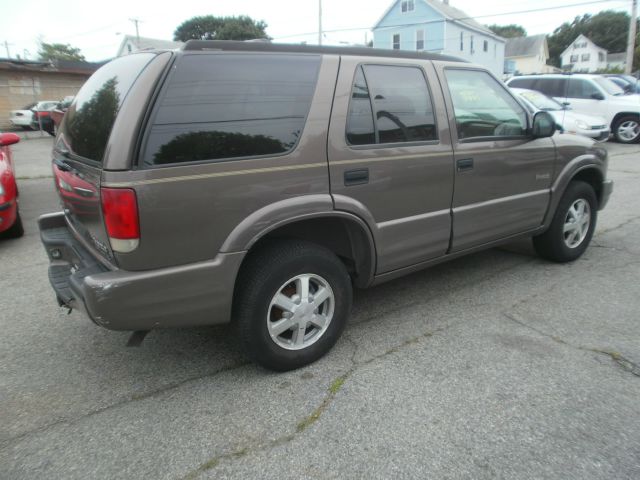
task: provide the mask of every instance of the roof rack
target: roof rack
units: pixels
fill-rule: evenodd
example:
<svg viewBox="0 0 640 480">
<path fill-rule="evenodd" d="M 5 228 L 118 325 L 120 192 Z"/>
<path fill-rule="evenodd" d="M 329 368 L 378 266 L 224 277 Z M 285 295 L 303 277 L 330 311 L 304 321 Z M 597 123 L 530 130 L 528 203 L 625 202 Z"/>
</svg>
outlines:
<svg viewBox="0 0 640 480">
<path fill-rule="evenodd" d="M 456 57 L 433 53 L 399 50 L 391 50 L 362 47 L 319 46 L 296 44 L 284 44 L 267 42 L 214 40 L 189 40 L 182 47 L 182 51 L 210 51 L 214 50 L 231 51 L 266 52 L 309 53 L 360 56 L 377 57 L 400 58 L 462 62 L 466 61 Z"/>
</svg>

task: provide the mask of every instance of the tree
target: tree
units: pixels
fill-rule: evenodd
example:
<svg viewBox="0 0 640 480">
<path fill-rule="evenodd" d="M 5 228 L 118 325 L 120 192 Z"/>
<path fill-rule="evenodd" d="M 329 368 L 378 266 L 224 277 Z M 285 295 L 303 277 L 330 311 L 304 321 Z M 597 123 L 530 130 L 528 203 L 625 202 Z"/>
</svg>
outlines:
<svg viewBox="0 0 640 480">
<path fill-rule="evenodd" d="M 38 53 L 40 60 L 46 61 L 59 60 L 68 60 L 85 61 L 85 57 L 81 53 L 79 48 L 75 48 L 68 44 L 54 43 L 49 43 L 41 42 L 39 46 L 39 51 Z"/>
<path fill-rule="evenodd" d="M 174 40 L 179 41 L 186 41 L 192 39 L 225 40 L 236 40 L 269 39 L 265 31 L 267 24 L 262 21 L 255 21 L 251 18 L 247 16 L 231 17 L 219 17 L 208 15 L 194 17 L 184 22 L 177 27 L 174 33 Z"/>
<path fill-rule="evenodd" d="M 560 54 L 582 33 L 597 45 L 612 53 L 625 51 L 630 20 L 628 13 L 608 10 L 594 15 L 587 14 L 575 18 L 571 23 L 566 22 L 554 30 L 553 34 L 548 37 L 548 44 L 551 64 L 560 66 Z M 637 68 L 638 64 L 634 62 Z"/>
<path fill-rule="evenodd" d="M 523 37 L 527 36 L 527 32 L 522 26 L 514 24 L 504 25 L 499 25 L 494 24 L 486 26 L 496 34 L 504 38 L 508 38 Z"/>
</svg>

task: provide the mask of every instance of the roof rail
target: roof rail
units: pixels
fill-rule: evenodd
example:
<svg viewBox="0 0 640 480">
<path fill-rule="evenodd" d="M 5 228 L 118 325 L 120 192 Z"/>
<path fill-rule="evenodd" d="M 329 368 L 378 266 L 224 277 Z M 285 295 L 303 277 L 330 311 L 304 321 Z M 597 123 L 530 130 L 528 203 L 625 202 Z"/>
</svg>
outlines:
<svg viewBox="0 0 640 480">
<path fill-rule="evenodd" d="M 362 47 L 319 46 L 296 44 L 284 44 L 265 42 L 253 42 L 218 40 L 189 40 L 182 47 L 182 51 L 233 51 L 256 52 L 276 52 L 322 54 L 344 55 L 378 57 L 400 58 L 462 62 L 466 61 L 456 57 L 433 53 L 399 50 L 391 50 Z"/>
</svg>

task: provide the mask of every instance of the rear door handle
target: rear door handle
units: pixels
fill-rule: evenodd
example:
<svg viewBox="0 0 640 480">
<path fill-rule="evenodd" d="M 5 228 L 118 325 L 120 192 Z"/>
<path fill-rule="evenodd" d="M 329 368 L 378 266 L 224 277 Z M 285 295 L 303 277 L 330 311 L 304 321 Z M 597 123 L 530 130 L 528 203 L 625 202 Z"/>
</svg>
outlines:
<svg viewBox="0 0 640 480">
<path fill-rule="evenodd" d="M 364 169 L 348 170 L 344 172 L 344 186 L 350 186 L 355 185 L 364 184 L 368 183 L 369 179 L 369 172 L 368 167 Z"/>
<path fill-rule="evenodd" d="M 456 165 L 457 167 L 457 171 L 460 172 L 471 170 L 474 168 L 474 163 L 473 158 L 467 158 L 465 159 L 461 159 L 457 160 Z"/>
</svg>

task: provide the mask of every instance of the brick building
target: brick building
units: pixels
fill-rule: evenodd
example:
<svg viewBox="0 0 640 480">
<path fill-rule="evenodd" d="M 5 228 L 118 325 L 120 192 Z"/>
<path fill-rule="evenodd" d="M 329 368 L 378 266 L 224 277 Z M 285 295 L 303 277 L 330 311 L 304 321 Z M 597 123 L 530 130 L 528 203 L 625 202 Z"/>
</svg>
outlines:
<svg viewBox="0 0 640 480">
<path fill-rule="evenodd" d="M 90 75 L 104 63 L 95 63 L 72 61 L 57 61 L 53 62 L 31 61 L 0 58 L 0 130 L 7 130 L 10 126 L 8 113 L 12 110 L 21 109 L 27 105 L 41 100 L 60 100 L 69 95 L 75 95 Z"/>
</svg>

